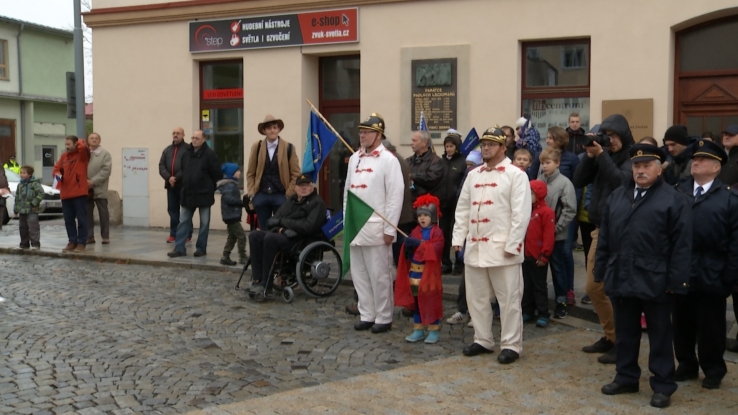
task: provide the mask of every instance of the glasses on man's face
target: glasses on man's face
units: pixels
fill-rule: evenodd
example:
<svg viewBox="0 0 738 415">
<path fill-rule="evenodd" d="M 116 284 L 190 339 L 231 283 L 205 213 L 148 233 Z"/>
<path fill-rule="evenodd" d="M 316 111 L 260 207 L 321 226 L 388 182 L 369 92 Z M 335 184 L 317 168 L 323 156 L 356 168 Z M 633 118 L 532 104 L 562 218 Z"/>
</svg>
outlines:
<svg viewBox="0 0 738 415">
<path fill-rule="evenodd" d="M 191 140 L 204 140 L 204 138 L 202 137 L 193 136 L 192 135 Z"/>
<path fill-rule="evenodd" d="M 480 146 L 480 148 L 490 147 L 490 148 L 495 146 L 495 143 L 482 143 L 478 146 Z"/>
</svg>

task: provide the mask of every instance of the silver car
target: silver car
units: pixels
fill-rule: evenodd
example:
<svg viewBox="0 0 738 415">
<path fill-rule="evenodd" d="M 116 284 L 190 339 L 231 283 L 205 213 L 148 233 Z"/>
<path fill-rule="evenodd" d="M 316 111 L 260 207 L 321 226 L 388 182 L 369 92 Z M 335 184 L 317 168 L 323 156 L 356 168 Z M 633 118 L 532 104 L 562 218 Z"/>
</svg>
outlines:
<svg viewBox="0 0 738 415">
<path fill-rule="evenodd" d="M 2 221 L 3 225 L 7 224 L 12 217 L 17 187 L 21 179 L 18 174 L 6 168 L 4 171 L 9 183 L 10 194 L 5 197 L 5 207 L 2 212 Z M 53 188 L 45 185 L 42 185 L 45 194 L 44 199 L 41 204 L 43 211 L 39 216 L 57 216 L 62 214 L 60 195 L 59 190 Z"/>
</svg>

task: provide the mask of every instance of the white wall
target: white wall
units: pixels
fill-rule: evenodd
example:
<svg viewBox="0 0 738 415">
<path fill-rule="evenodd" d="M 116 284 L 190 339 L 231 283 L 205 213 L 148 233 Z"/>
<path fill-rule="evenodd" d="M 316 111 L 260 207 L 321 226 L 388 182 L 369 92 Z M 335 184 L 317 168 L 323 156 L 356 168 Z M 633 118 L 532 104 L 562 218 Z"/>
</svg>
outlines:
<svg viewBox="0 0 738 415">
<path fill-rule="evenodd" d="M 95 89 L 95 129 L 106 137 L 106 146 L 120 167 L 121 147 L 147 147 L 150 159 L 150 225 L 168 226 L 165 190 L 157 169 L 161 151 L 170 141 L 172 127 L 182 125 L 188 137 L 199 124 L 198 60 L 242 58 L 244 62 L 244 151 L 259 137 L 255 127 L 269 112 L 285 121 L 282 137 L 295 145 L 301 158 L 308 112 L 306 97 L 318 105 L 318 55 L 361 53 L 361 105 L 363 118 L 372 112 L 379 112 L 386 118 L 388 137 L 404 138 L 411 131 L 399 121 L 410 108 L 402 108 L 401 97 L 411 92 L 401 90 L 401 48 L 458 45 L 470 45 L 469 80 L 471 87 L 468 98 L 470 125 L 458 125 L 462 132 L 474 125 L 479 130 L 495 124 L 511 124 L 519 117 L 521 105 L 521 41 L 591 37 L 591 122 L 599 122 L 602 100 L 654 98 L 654 136 L 660 136 L 673 121 L 674 31 L 712 17 L 738 13 L 735 0 L 674 1 L 664 0 L 581 1 L 577 0 L 458 0 L 397 3 L 360 7 L 360 44 L 256 50 L 224 53 L 189 54 L 188 49 L 188 21 L 95 28 L 94 32 L 93 61 Z M 95 0 L 95 7 L 108 7 L 164 1 Z M 110 188 L 121 192 L 121 171 L 118 167 L 111 177 Z M 214 228 L 222 228 L 217 201 L 211 219 Z M 410 149 L 403 147 L 400 152 L 407 155 Z"/>
</svg>

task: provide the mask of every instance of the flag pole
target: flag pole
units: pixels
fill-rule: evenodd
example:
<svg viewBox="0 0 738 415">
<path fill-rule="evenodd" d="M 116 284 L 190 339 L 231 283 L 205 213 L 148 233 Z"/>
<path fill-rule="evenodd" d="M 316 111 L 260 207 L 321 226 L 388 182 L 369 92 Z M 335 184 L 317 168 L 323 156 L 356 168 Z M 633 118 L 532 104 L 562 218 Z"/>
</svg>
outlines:
<svg viewBox="0 0 738 415">
<path fill-rule="evenodd" d="M 353 155 L 354 151 L 355 152 L 347 142 L 343 138 L 324 117 L 319 111 L 311 102 L 309 99 L 306 99 L 307 103 L 311 106 L 312 111 L 322 120 L 339 139 Z"/>
<path fill-rule="evenodd" d="M 387 219 L 382 215 L 375 210 L 374 213 L 386 222 L 396 229 L 397 232 L 401 234 L 406 238 L 408 238 L 408 235 L 401 230 L 395 225 L 393 224 Z"/>
</svg>

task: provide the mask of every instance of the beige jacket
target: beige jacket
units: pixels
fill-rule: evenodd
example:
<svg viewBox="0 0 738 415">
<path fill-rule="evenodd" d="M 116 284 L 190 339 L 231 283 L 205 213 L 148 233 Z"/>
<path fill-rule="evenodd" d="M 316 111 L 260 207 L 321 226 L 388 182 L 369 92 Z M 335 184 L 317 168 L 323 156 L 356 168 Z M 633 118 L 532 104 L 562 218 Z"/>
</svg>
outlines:
<svg viewBox="0 0 738 415">
<path fill-rule="evenodd" d="M 452 242 L 452 246 L 463 246 L 466 241 L 464 257 L 465 264 L 477 267 L 492 267 L 513 265 L 522 263 L 524 259 L 524 240 L 531 214 L 531 191 L 527 175 L 506 158 L 491 170 L 487 170 L 486 164 L 469 172 L 461 191 L 457 205 Z M 511 253 L 513 257 L 506 257 L 504 253 Z"/>
<path fill-rule="evenodd" d="M 292 145 L 292 151 L 288 161 L 288 148 L 291 144 L 279 137 L 277 152 L 280 180 L 286 191 L 286 198 L 295 194 L 295 184 L 296 178 L 301 174 L 301 168 L 297 154 L 297 148 Z M 248 165 L 246 174 L 247 194 L 251 196 L 255 195 L 258 191 L 264 170 L 265 162 L 268 152 L 265 138 L 253 144 L 250 151 Z M 259 142 L 261 145 L 259 149 Z"/>
<path fill-rule="evenodd" d="M 90 158 L 87 171 L 88 180 L 92 181 L 94 185 L 94 198 L 99 199 L 107 199 L 109 179 L 112 169 L 112 158 L 109 152 L 102 147 L 98 147 L 98 151 L 90 153 Z"/>
</svg>

